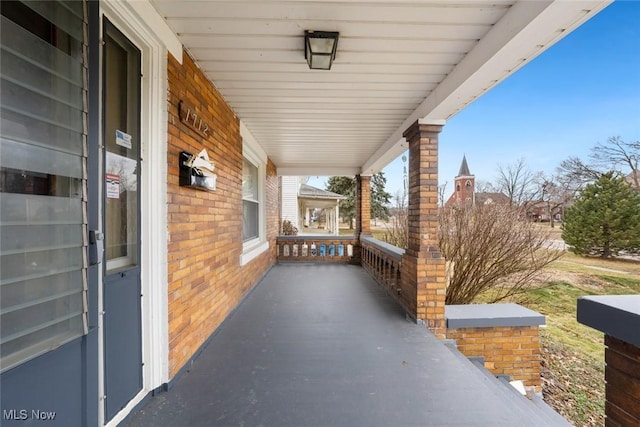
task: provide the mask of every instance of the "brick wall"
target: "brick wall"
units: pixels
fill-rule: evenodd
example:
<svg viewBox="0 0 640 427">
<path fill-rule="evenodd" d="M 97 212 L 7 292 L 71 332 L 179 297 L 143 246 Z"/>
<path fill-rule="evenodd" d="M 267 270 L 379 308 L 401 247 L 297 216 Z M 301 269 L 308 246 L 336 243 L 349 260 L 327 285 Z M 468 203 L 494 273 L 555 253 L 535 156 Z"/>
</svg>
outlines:
<svg viewBox="0 0 640 427">
<path fill-rule="evenodd" d="M 218 92 L 209 82 L 185 51 L 181 65 L 169 54 L 168 67 L 169 84 L 168 103 L 168 251 L 169 371 L 171 377 L 190 360 L 194 353 L 208 338 L 275 261 L 275 240 L 278 230 L 279 213 L 278 196 L 278 183 L 275 166 L 270 162 L 267 166 L 266 186 L 267 234 L 270 244 L 269 250 L 242 267 L 238 264 L 242 251 L 242 139 L 239 128 L 239 121 Z M 210 192 L 179 186 L 179 155 L 181 151 L 198 154 L 203 148 L 207 149 L 217 175 L 217 190 Z M 181 100 L 195 108 L 198 115 L 209 127 L 208 137 L 203 137 L 180 121 L 178 114 L 178 105 Z"/>
<path fill-rule="evenodd" d="M 541 392 L 540 368 L 540 347 L 538 326 L 500 327 L 490 327 L 447 329 L 447 339 L 456 340 L 459 351 L 467 357 L 484 357 L 486 368 L 495 375 L 508 375 L 511 380 L 520 380 L 528 387 L 533 387 L 537 393 Z"/>
<path fill-rule="evenodd" d="M 634 345 L 615 338 L 609 335 L 605 335 L 605 356 L 606 366 L 605 370 L 606 388 L 606 401 L 605 405 L 606 419 L 605 426 L 640 426 L 640 349 Z"/>
</svg>

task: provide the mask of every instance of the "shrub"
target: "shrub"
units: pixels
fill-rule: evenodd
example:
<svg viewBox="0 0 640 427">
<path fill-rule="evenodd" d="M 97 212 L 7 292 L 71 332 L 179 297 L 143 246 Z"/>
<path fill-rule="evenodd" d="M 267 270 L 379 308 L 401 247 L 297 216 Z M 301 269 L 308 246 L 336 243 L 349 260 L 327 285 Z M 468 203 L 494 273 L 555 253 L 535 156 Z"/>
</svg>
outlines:
<svg viewBox="0 0 640 427">
<path fill-rule="evenodd" d="M 282 225 L 282 234 L 285 235 L 292 235 L 294 236 L 298 234 L 298 229 L 288 220 L 283 220 Z"/>
<path fill-rule="evenodd" d="M 469 304 L 481 294 L 486 303 L 494 303 L 524 292 L 538 280 L 544 267 L 562 256 L 563 252 L 547 249 L 548 234 L 541 233 L 534 223 L 522 219 L 519 208 L 492 204 L 479 206 L 461 206 L 440 216 L 439 246 L 443 255 L 453 266 L 446 293 L 446 304 Z"/>
</svg>

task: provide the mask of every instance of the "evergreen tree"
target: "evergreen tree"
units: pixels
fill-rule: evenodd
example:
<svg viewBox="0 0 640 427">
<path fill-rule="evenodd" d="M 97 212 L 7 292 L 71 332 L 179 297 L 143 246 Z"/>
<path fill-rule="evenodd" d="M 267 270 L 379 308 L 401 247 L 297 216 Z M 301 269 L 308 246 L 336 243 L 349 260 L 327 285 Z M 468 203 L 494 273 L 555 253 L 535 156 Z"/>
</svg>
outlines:
<svg viewBox="0 0 640 427">
<path fill-rule="evenodd" d="M 346 196 L 348 198 L 340 202 L 340 214 L 344 221 L 349 223 L 351 229 L 353 226 L 353 220 L 355 217 L 356 185 L 356 181 L 354 177 L 338 176 L 333 176 L 327 180 L 326 190 Z M 386 179 L 382 171 L 372 176 L 371 183 L 371 218 L 379 218 L 385 220 L 389 218 L 388 206 L 392 197 L 385 189 Z"/>
<path fill-rule="evenodd" d="M 597 254 L 606 258 L 617 255 L 622 251 L 629 253 L 640 253 L 640 193 L 634 191 L 624 179 L 613 172 L 602 174 L 594 183 L 587 185 L 577 198 L 572 206 L 566 209 L 562 236 L 573 252 L 583 255 L 592 255 Z"/>
<path fill-rule="evenodd" d="M 343 221 L 349 223 L 351 230 L 353 227 L 353 220 L 355 216 L 355 199 L 356 182 L 354 177 L 340 176 L 333 176 L 328 179 L 326 186 L 326 190 L 346 196 L 348 198 L 339 202 L 340 215 L 343 219 Z"/>
<path fill-rule="evenodd" d="M 386 178 L 383 172 L 380 172 L 372 176 L 371 183 L 371 219 L 377 218 L 387 221 L 389 218 L 389 206 L 391 199 L 391 194 L 385 190 Z"/>
</svg>

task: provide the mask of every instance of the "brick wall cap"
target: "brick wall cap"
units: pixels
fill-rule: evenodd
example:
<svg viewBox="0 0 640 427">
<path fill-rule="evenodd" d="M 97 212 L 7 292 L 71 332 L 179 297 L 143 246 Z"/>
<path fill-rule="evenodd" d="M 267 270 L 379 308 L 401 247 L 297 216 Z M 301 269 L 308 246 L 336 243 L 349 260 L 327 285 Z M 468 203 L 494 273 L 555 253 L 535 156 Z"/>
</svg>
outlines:
<svg viewBox="0 0 640 427">
<path fill-rule="evenodd" d="M 640 329 L 640 295 L 605 295 L 603 296 L 590 296 L 580 297 L 577 302 L 577 321 L 581 323 L 619 339 L 634 345 L 640 348 L 640 335 L 638 332 Z"/>
<path fill-rule="evenodd" d="M 507 303 L 503 304 L 479 304 L 457 305 L 445 305 L 445 316 L 447 324 L 447 328 L 451 329 L 466 328 L 501 327 L 539 326 L 545 324 L 545 316 L 537 312 L 514 303 Z"/>
</svg>

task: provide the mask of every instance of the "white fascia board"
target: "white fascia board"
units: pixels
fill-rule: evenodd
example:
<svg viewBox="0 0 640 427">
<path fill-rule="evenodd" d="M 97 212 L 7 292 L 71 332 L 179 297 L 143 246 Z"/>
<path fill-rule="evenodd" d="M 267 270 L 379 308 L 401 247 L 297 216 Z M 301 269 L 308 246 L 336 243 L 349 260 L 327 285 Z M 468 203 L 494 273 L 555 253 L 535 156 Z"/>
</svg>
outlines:
<svg viewBox="0 0 640 427">
<path fill-rule="evenodd" d="M 265 151 L 255 138 L 248 128 L 246 126 L 243 121 L 240 121 L 240 133 L 243 139 L 243 155 L 253 162 L 258 164 L 262 163 L 266 164 L 268 160 L 268 157 Z"/>
<path fill-rule="evenodd" d="M 182 64 L 182 56 L 183 50 L 181 41 L 149 1 L 134 0 L 126 2 L 139 17 L 140 21 L 145 23 L 148 28 L 163 42 L 169 52 Z"/>
<path fill-rule="evenodd" d="M 408 150 L 408 144 L 403 136 L 404 131 L 413 123 L 417 120 L 414 119 L 408 119 L 404 121 L 401 127 L 403 131 L 396 130 L 392 135 L 367 161 L 361 169 L 370 175 L 377 173 L 407 150 Z"/>
<path fill-rule="evenodd" d="M 610 4 L 613 0 L 578 1 L 557 0 L 553 1 L 519 1 L 513 5 L 505 15 L 456 67 L 407 118 L 363 166 L 362 170 L 372 174 L 379 171 L 408 148 L 402 135 L 406 129 L 418 120 L 425 123 L 436 123 L 449 119 L 487 91 L 544 51 Z"/>
<path fill-rule="evenodd" d="M 608 1 L 578 1 L 556 0 L 554 1 L 518 1 L 507 13 L 457 66 L 416 110 L 418 115 L 427 119 L 448 119 L 493 87 L 536 57 L 612 2 Z"/>
</svg>

